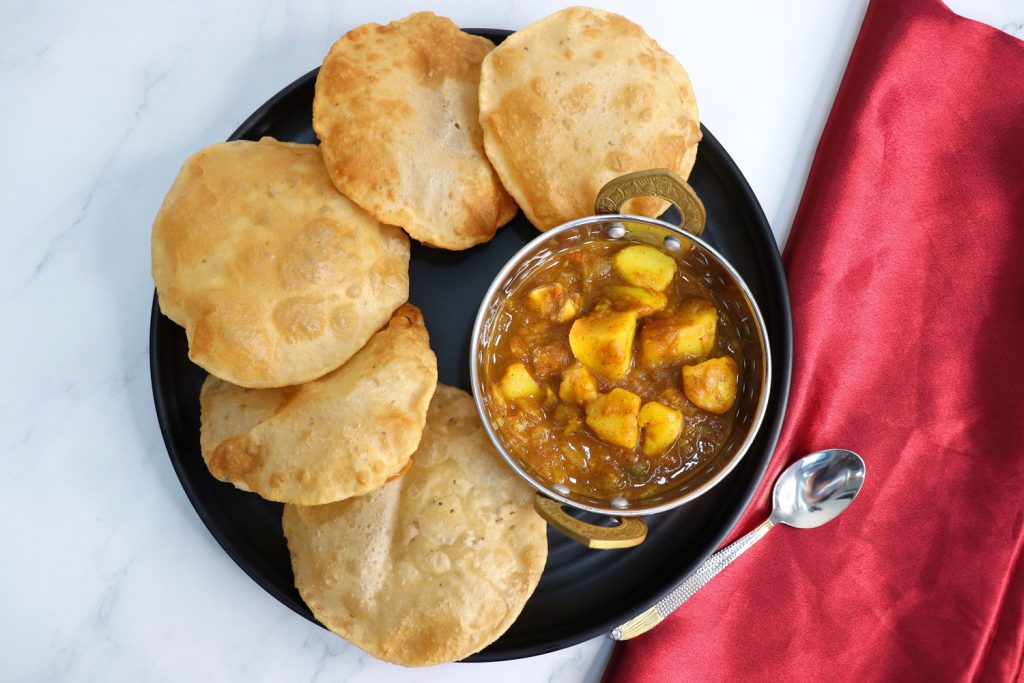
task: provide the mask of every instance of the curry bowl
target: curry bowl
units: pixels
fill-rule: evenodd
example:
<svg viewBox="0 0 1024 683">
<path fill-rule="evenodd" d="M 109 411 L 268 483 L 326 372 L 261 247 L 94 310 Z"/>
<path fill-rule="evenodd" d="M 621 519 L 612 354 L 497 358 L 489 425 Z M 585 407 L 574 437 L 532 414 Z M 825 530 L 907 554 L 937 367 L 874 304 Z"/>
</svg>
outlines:
<svg viewBox="0 0 1024 683">
<path fill-rule="evenodd" d="M 640 516 L 663 512 L 696 499 L 720 482 L 743 458 L 757 434 L 766 413 L 772 374 L 768 337 L 764 320 L 747 284 L 727 259 L 700 237 L 705 221 L 704 207 L 692 189 L 674 173 L 662 168 L 625 175 L 608 183 L 598 194 L 595 215 L 570 221 L 539 235 L 524 247 L 499 272 L 482 300 L 473 328 L 470 346 L 471 387 L 478 411 L 490 439 L 508 464 L 537 491 L 534 507 L 554 527 L 571 538 L 592 548 L 623 548 L 643 543 L 647 529 Z M 729 430 L 723 431 L 715 449 L 679 464 L 681 469 L 642 489 L 589 490 L 571 478 L 556 481 L 544 474 L 525 446 L 507 437 L 491 388 L 494 384 L 494 348 L 501 343 L 510 300 L 535 274 L 558 264 L 559 260 L 584 248 L 604 253 L 634 245 L 648 245 L 673 258 L 680 270 L 717 308 L 719 335 L 728 335 L 730 352 L 735 355 L 737 371 L 736 392 L 728 414 Z M 657 219 L 618 212 L 630 198 L 646 195 L 661 197 L 675 205 L 681 217 L 680 225 Z M 565 508 L 599 514 L 600 523 L 588 523 L 571 515 Z M 561 438 L 563 427 L 553 427 L 549 439 Z"/>
</svg>

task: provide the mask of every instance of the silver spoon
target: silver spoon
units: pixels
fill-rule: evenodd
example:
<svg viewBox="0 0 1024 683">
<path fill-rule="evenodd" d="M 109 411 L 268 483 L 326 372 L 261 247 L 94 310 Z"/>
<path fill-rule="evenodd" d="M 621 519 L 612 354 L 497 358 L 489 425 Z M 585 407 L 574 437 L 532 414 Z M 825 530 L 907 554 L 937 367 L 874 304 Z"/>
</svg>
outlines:
<svg viewBox="0 0 1024 683">
<path fill-rule="evenodd" d="M 865 465 L 861 457 L 852 451 L 841 449 L 828 449 L 811 454 L 793 463 L 780 475 L 773 488 L 773 509 L 768 519 L 743 537 L 707 558 L 683 583 L 651 608 L 612 631 L 610 636 L 616 640 L 628 640 L 648 631 L 677 609 L 722 570 L 760 539 L 774 526 L 779 523 L 802 529 L 818 527 L 832 520 L 850 505 L 862 487 L 865 475 Z"/>
</svg>

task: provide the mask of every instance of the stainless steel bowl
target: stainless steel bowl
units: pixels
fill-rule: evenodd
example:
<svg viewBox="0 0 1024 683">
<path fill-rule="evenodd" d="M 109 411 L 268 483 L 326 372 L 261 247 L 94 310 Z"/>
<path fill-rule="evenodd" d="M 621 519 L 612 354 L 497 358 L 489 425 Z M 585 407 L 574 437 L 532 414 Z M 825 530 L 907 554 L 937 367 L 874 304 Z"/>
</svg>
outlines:
<svg viewBox="0 0 1024 683">
<path fill-rule="evenodd" d="M 666 511 L 699 497 L 722 480 L 740 461 L 755 438 L 766 411 L 771 381 L 771 364 L 765 322 L 747 285 L 726 259 L 697 235 L 703 228 L 703 207 L 692 190 L 672 172 L 661 169 L 633 174 L 612 181 L 598 196 L 598 208 L 618 207 L 631 197 L 650 193 L 674 202 L 680 210 L 686 229 L 658 219 L 614 213 L 586 217 L 568 222 L 541 234 L 518 252 L 500 271 L 482 301 L 472 333 L 470 363 L 473 395 L 486 431 L 508 464 L 538 491 L 537 510 L 567 535 L 592 547 L 626 547 L 643 541 L 647 527 L 636 517 Z M 670 488 L 644 498 L 598 498 L 544 480 L 505 444 L 489 412 L 484 373 L 485 353 L 489 345 L 495 321 L 509 295 L 516 290 L 522 281 L 566 246 L 597 240 L 653 244 L 674 252 L 691 273 L 699 274 L 716 298 L 716 304 L 732 318 L 738 333 L 743 359 L 736 417 L 733 431 L 719 452 L 698 470 Z M 567 514 L 561 505 L 619 518 L 622 522 L 616 527 L 587 524 Z"/>
</svg>

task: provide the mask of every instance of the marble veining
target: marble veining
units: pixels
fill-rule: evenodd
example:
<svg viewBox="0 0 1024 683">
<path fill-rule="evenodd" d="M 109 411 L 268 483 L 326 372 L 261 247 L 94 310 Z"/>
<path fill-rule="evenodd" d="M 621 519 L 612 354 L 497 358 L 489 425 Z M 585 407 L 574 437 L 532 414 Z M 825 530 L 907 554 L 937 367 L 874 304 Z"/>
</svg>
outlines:
<svg viewBox="0 0 1024 683">
<path fill-rule="evenodd" d="M 604 637 L 555 653 L 511 662 L 411 670 L 384 664 L 290 612 L 245 576 L 210 536 L 187 500 L 167 459 L 152 405 L 147 344 L 152 285 L 149 273 L 149 226 L 179 166 L 192 151 L 228 136 L 247 115 L 285 85 L 314 66 L 344 31 L 366 21 L 388 21 L 427 6 L 465 26 L 518 28 L 561 6 L 544 0 L 495 3 L 331 0 L 161 3 L 118 0 L 102 3 L 15 0 L 0 5 L 0 149 L 0 204 L 4 209 L 0 272 L 0 317 L 6 324 L 0 363 L 0 482 L 7 509 L 0 522 L 4 547 L 0 557 L 0 680 L 7 681 L 490 681 L 597 682 L 612 647 Z M 758 195 L 780 243 L 787 233 L 815 147 L 867 1 L 794 0 L 781 11 L 774 3 L 639 3 L 611 0 L 599 4 L 636 20 L 688 67 L 704 120 L 735 158 Z M 1024 9 L 1017 0 L 954 0 L 953 9 L 1024 38 Z"/>
</svg>

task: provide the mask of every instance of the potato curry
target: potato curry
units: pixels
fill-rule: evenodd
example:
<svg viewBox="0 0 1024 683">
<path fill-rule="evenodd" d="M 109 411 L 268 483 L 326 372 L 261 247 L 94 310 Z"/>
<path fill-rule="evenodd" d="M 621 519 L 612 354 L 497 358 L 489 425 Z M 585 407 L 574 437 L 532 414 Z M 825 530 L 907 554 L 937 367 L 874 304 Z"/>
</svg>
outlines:
<svg viewBox="0 0 1024 683">
<path fill-rule="evenodd" d="M 733 325 L 724 311 L 716 307 L 714 295 L 684 263 L 661 248 L 637 243 L 593 242 L 568 246 L 523 278 L 505 302 L 491 334 L 484 367 L 488 406 L 496 427 L 509 449 L 544 480 L 595 497 L 641 498 L 673 486 L 689 473 L 694 473 L 717 453 L 732 430 L 742 360 Z"/>
</svg>

